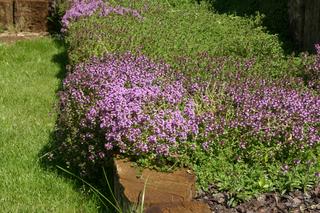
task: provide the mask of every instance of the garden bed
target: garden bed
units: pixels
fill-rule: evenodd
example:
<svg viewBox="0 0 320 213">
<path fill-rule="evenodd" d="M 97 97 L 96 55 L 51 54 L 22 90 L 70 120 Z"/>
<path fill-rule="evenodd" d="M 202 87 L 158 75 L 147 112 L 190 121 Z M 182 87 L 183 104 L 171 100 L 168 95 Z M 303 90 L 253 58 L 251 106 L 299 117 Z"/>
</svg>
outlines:
<svg viewBox="0 0 320 213">
<path fill-rule="evenodd" d="M 190 168 L 197 177 L 197 190 L 205 192 L 201 199 L 212 201 L 212 192 L 228 193 L 223 205 L 231 207 L 270 192 L 285 194 L 298 189 L 306 191 L 319 182 L 319 148 L 320 101 L 319 92 L 320 46 L 316 46 L 319 55 L 297 57 L 285 56 L 277 37 L 266 33 L 261 26 L 261 17 L 244 18 L 210 13 L 204 5 L 171 1 L 165 3 L 154 0 L 137 2 L 125 1 L 108 3 L 93 1 L 76 3 L 67 12 L 63 19 L 63 28 L 66 38 L 71 66 L 60 94 L 60 114 L 58 125 L 61 134 L 65 139 L 55 154 L 63 157 L 66 165 L 76 167 L 84 177 L 115 155 L 121 155 L 143 167 L 160 171 L 173 171 L 179 168 Z"/>
</svg>

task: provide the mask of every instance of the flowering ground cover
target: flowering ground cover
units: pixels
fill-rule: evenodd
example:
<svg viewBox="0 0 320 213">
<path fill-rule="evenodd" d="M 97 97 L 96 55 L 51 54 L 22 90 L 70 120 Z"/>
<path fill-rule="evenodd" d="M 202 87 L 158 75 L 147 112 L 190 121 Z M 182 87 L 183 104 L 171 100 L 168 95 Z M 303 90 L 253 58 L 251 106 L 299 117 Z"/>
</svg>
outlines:
<svg viewBox="0 0 320 213">
<path fill-rule="evenodd" d="M 174 74 L 167 64 L 158 64 L 143 56 L 134 57 L 130 52 L 120 56 L 108 55 L 101 59 L 92 59 L 89 64 L 80 64 L 76 66 L 71 74 L 64 80 L 64 89 L 60 96 L 61 104 L 61 123 L 67 132 L 73 131 L 72 141 L 76 141 L 79 145 L 84 147 L 79 149 L 78 145 L 70 151 L 71 161 L 76 161 L 81 155 L 83 162 L 73 162 L 87 168 L 86 157 L 92 162 L 103 160 L 111 150 L 127 155 L 136 156 L 147 156 L 155 162 L 159 157 L 164 159 L 172 157 L 185 143 L 190 136 L 198 132 L 198 123 L 195 113 L 195 102 L 189 96 L 187 91 L 183 86 L 182 80 L 168 77 Z M 63 148 L 62 154 L 67 151 Z M 84 149 L 90 152 L 82 152 Z M 69 149 L 67 143 L 65 147 Z"/>
<path fill-rule="evenodd" d="M 67 165 L 75 167 L 85 176 L 110 159 L 114 153 L 130 158 L 140 165 L 166 171 L 182 166 L 190 167 L 195 172 L 199 190 L 207 191 L 209 186 L 215 185 L 218 190 L 228 192 L 228 206 L 247 200 L 266 192 L 274 191 L 283 193 L 296 189 L 306 190 L 319 182 L 320 170 L 319 158 L 320 98 L 319 94 L 320 50 L 316 56 L 289 57 L 284 55 L 276 36 L 265 33 L 259 23 L 259 16 L 251 18 L 213 14 L 203 5 L 170 1 L 163 3 L 156 1 L 112 1 L 105 3 L 93 0 L 76 2 L 62 19 L 72 67 L 65 80 L 60 97 L 59 133 L 64 140 L 53 154 L 62 157 Z"/>
<path fill-rule="evenodd" d="M 164 60 L 177 69 L 185 72 L 194 73 L 194 69 L 201 68 L 205 68 L 207 64 L 199 57 L 202 53 L 206 53 L 210 56 L 227 56 L 237 58 L 254 58 L 257 62 L 255 71 L 266 72 L 273 75 L 278 75 L 286 71 L 287 62 L 284 59 L 283 51 L 279 42 L 276 36 L 265 33 L 261 24 L 261 17 L 257 16 L 254 18 L 243 18 L 236 16 L 219 15 L 209 12 L 205 5 L 196 5 L 182 2 L 175 6 L 168 4 L 164 1 L 122 1 L 121 4 L 126 8 L 131 8 L 139 12 L 143 19 L 127 15 L 121 15 L 111 14 L 106 18 L 101 18 L 98 11 L 93 15 L 89 17 L 83 16 L 77 21 L 69 24 L 69 30 L 66 35 L 66 39 L 68 46 L 70 61 L 72 65 L 95 56 L 101 56 L 106 52 L 126 52 L 129 50 L 133 52 L 140 52 L 149 57 L 159 60 Z M 183 69 L 180 65 L 182 61 L 185 62 Z"/>
</svg>

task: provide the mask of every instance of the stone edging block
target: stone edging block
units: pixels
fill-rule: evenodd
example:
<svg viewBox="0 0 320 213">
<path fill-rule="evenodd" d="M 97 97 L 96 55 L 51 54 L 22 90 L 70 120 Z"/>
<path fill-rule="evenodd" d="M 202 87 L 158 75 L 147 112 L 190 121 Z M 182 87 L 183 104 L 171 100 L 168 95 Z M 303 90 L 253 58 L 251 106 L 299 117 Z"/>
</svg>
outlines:
<svg viewBox="0 0 320 213">
<path fill-rule="evenodd" d="M 196 179 L 194 174 L 189 173 L 187 169 L 181 169 L 171 173 L 160 172 L 148 169 L 144 169 L 140 172 L 138 168 L 133 167 L 131 162 L 125 159 L 114 158 L 114 190 L 115 196 L 124 212 L 129 212 L 132 207 L 139 205 L 145 184 L 146 186 L 144 204 L 146 208 L 150 207 L 149 212 L 166 212 L 165 209 L 170 209 L 172 210 L 167 212 L 184 212 L 189 213 L 188 209 L 204 208 L 208 210 L 209 208 L 206 204 L 197 202 L 192 200 L 196 193 L 195 184 Z M 203 212 L 211 212 L 209 211 L 200 211 Z"/>
</svg>

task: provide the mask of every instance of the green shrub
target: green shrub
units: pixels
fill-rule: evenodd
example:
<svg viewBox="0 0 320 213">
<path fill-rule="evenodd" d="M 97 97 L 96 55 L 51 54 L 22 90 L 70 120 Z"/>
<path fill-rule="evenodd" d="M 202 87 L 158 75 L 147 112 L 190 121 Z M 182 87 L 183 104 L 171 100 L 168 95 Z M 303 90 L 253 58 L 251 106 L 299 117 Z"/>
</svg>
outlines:
<svg viewBox="0 0 320 213">
<path fill-rule="evenodd" d="M 259 16 L 250 19 L 236 16 L 222 15 L 212 13 L 208 11 L 206 5 L 183 4 L 175 7 L 168 3 L 163 3 L 155 1 L 149 1 L 143 6 L 136 3 L 126 4 L 132 7 L 142 11 L 143 20 L 141 21 L 134 18 L 114 15 L 103 18 L 96 16 L 85 18 L 71 24 L 69 31 L 66 38 L 69 48 L 69 56 L 73 65 L 94 56 L 100 56 L 107 52 L 113 52 L 138 51 L 151 58 L 164 60 L 180 70 L 178 59 L 182 57 L 188 57 L 187 67 L 183 67 L 192 72 L 195 65 L 199 66 L 196 59 L 199 53 L 206 53 L 212 56 L 231 56 L 235 58 L 255 58 L 257 66 L 256 70 L 261 73 L 265 72 L 268 75 L 278 75 L 286 71 L 286 63 L 281 45 L 276 36 L 265 33 L 261 25 L 261 20 Z"/>
<path fill-rule="evenodd" d="M 291 37 L 289 28 L 288 4 L 288 0 L 270 0 L 266 1 L 262 0 L 244 0 L 240 1 L 236 0 L 227 0 L 229 1 L 221 0 L 204 0 L 210 4 L 212 10 L 219 13 L 234 14 L 241 16 L 253 16 L 258 13 L 263 14 L 264 17 L 262 21 L 263 26 L 265 26 L 267 31 L 273 34 L 278 34 L 281 39 L 284 43 L 283 45 L 288 53 L 294 49 L 292 35 Z"/>
</svg>

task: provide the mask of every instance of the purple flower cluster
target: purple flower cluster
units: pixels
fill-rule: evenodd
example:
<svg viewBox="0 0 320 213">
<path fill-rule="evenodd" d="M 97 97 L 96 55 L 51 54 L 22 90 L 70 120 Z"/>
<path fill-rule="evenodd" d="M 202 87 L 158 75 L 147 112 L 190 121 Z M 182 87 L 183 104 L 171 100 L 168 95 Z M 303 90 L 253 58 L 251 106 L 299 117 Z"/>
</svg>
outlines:
<svg viewBox="0 0 320 213">
<path fill-rule="evenodd" d="M 109 54 L 101 58 L 94 58 L 89 62 L 77 65 L 64 81 L 64 89 L 60 97 L 62 126 L 72 142 L 72 146 L 65 144 L 65 149 L 76 150 L 78 154 L 73 151 L 78 160 L 79 154 L 90 162 L 94 162 L 105 159 L 111 153 L 121 153 L 127 156 L 137 156 L 154 160 L 164 157 L 173 161 L 179 156 L 188 154 L 190 150 L 202 149 L 208 153 L 226 147 L 231 147 L 234 152 L 236 159 L 259 161 L 261 154 L 269 157 L 271 161 L 275 155 L 289 165 L 297 165 L 307 160 L 303 155 L 320 143 L 320 95 L 310 90 L 301 87 L 302 83 L 294 79 L 268 80 L 255 76 L 248 76 L 243 74 L 252 66 L 251 60 L 236 66 L 236 72 L 225 73 L 225 78 L 213 77 L 209 83 L 200 79 L 197 81 L 172 70 L 169 65 L 162 62 L 155 62 L 142 55 L 135 56 L 129 52 L 121 55 Z M 224 65 L 218 64 L 217 69 L 212 69 L 215 77 L 225 69 Z M 270 148 L 276 152 L 269 153 Z M 291 157 L 289 153 L 296 153 Z"/>
<path fill-rule="evenodd" d="M 117 150 L 128 155 L 152 154 L 156 156 L 174 156 L 176 151 L 188 138 L 198 133 L 198 123 L 195 112 L 195 103 L 188 95 L 181 79 L 177 79 L 167 64 L 154 62 L 143 56 L 133 56 L 130 52 L 122 55 L 107 55 L 101 59 L 94 59 L 89 63 L 79 64 L 66 78 L 64 82 L 64 90 L 61 95 L 62 114 L 68 117 L 70 124 L 66 124 L 70 130 L 75 126 L 83 136 L 83 143 L 94 141 L 99 137 L 100 148 L 87 150 L 90 160 L 97 159 L 104 157 L 104 153 L 110 150 Z"/>
<path fill-rule="evenodd" d="M 227 93 L 230 96 L 235 108 L 235 117 L 229 122 L 229 127 L 245 130 L 241 135 L 249 137 L 259 138 L 261 142 L 269 143 L 271 140 L 283 146 L 295 147 L 302 150 L 305 148 L 311 147 L 320 142 L 320 136 L 319 132 L 320 124 L 320 97 L 308 91 L 299 91 L 291 87 L 283 81 L 274 81 L 272 82 L 265 80 L 249 78 L 241 82 L 237 82 L 228 86 Z"/>
<path fill-rule="evenodd" d="M 68 9 L 62 19 L 62 32 L 66 32 L 70 23 L 70 22 L 75 21 L 82 17 L 85 17 L 90 16 L 97 12 L 99 16 L 104 17 L 110 15 L 111 13 L 121 15 L 131 15 L 140 19 L 142 19 L 142 17 L 138 11 L 120 6 L 116 6 L 114 7 L 107 3 L 102 0 L 73 0 L 70 9 Z"/>
</svg>

